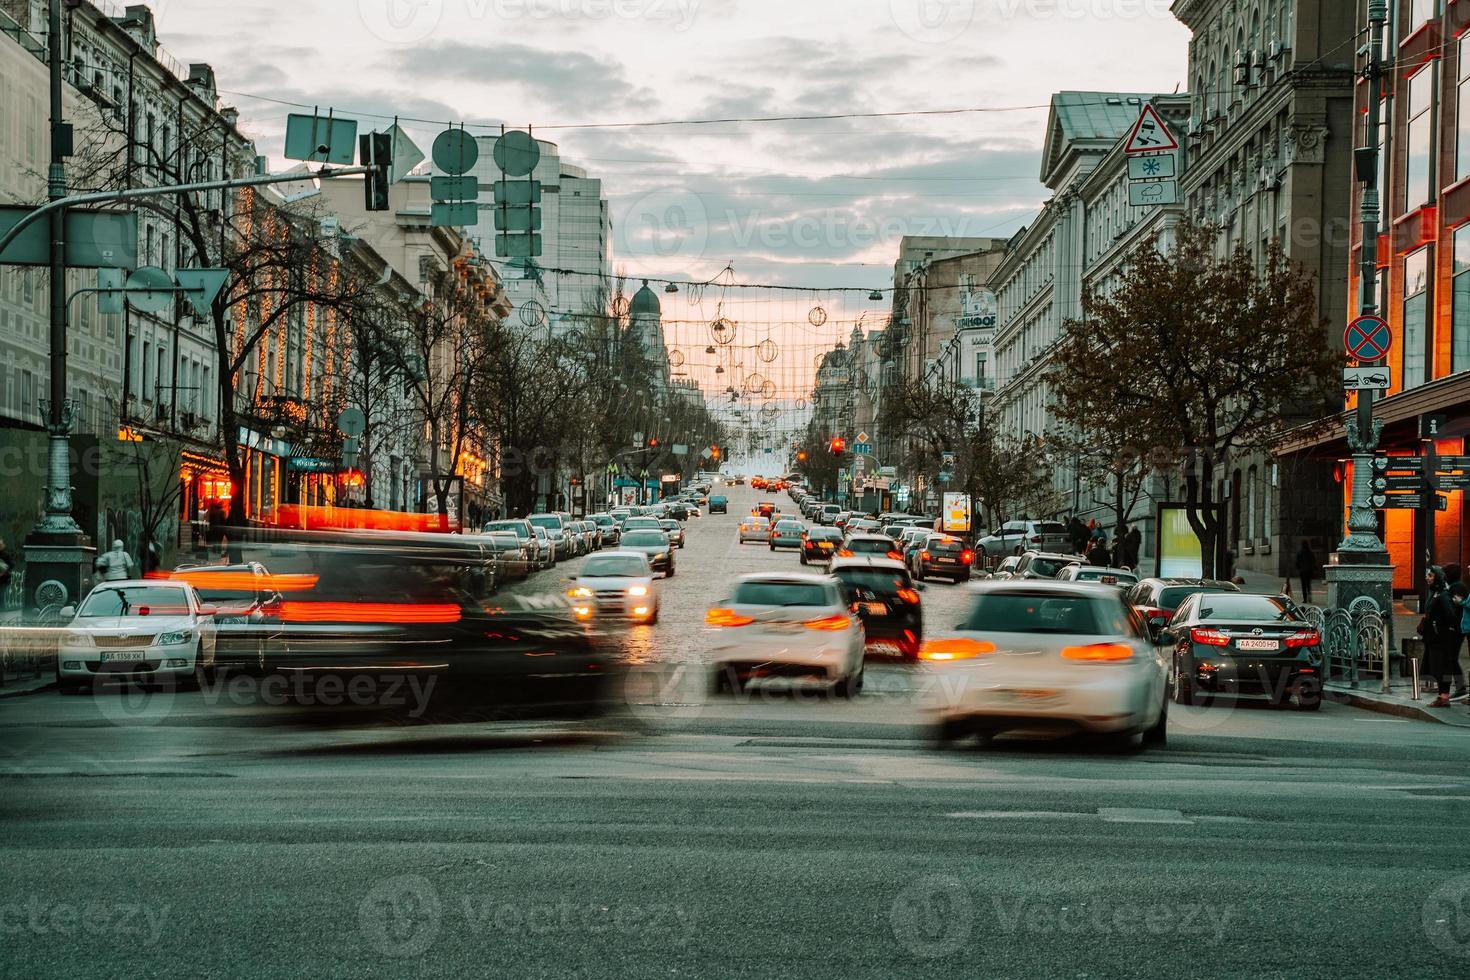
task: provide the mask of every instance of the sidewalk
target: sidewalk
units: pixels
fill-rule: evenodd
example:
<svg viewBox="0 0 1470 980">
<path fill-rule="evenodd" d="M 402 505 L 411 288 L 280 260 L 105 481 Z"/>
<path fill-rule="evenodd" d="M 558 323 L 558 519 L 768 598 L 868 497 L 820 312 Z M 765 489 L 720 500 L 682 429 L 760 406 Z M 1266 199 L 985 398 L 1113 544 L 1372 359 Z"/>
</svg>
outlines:
<svg viewBox="0 0 1470 980">
<path fill-rule="evenodd" d="M 1426 707 L 1435 695 L 1425 692 L 1418 701 L 1410 699 L 1411 686 L 1408 681 L 1393 679 L 1389 694 L 1380 693 L 1378 679 L 1364 679 L 1355 690 L 1340 682 L 1328 682 L 1325 686 L 1325 697 L 1332 701 L 1388 715 L 1440 723 L 1459 728 L 1470 729 L 1470 705 L 1459 701 L 1448 708 L 1432 708 Z"/>
</svg>

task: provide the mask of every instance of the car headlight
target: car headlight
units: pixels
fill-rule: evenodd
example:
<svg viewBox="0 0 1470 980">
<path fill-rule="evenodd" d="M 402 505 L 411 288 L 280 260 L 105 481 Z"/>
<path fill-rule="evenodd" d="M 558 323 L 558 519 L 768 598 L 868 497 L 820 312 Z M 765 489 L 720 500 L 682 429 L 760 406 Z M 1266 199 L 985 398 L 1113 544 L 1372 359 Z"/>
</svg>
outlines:
<svg viewBox="0 0 1470 980">
<path fill-rule="evenodd" d="M 190 642 L 193 638 L 193 632 L 189 630 L 176 631 L 160 634 L 155 642 L 159 645 L 180 645 Z"/>
<path fill-rule="evenodd" d="M 639 597 L 648 595 L 648 590 L 647 586 L 637 585 L 629 588 L 629 595 Z"/>
<path fill-rule="evenodd" d="M 575 599 L 580 598 L 588 598 L 592 597 L 593 593 L 589 588 L 583 587 L 578 587 L 568 591 L 568 596 Z"/>
<path fill-rule="evenodd" d="M 76 647 L 90 647 L 93 645 L 91 635 L 83 632 L 79 632 L 67 631 L 62 634 L 61 641 L 64 645 Z"/>
</svg>

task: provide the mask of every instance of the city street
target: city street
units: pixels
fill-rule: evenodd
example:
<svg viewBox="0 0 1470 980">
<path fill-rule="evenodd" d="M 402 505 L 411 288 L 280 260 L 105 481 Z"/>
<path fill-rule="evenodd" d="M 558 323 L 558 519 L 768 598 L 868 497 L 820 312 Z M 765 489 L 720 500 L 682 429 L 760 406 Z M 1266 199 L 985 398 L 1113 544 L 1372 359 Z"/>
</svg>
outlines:
<svg viewBox="0 0 1470 980">
<path fill-rule="evenodd" d="M 1465 731 L 1327 704 L 1316 714 L 1232 704 L 1175 709 L 1166 748 L 1124 754 L 1079 740 L 1001 739 L 988 748 L 931 749 L 920 721 L 926 684 L 911 666 L 870 664 L 867 690 L 852 703 L 785 682 L 717 698 L 677 681 L 660 697 L 630 681 L 631 707 L 619 718 L 573 723 L 378 725 L 324 723 L 211 691 L 65 698 L 52 691 L 0 700 L 4 874 L 0 890 L 0 956 L 12 976 L 73 976 L 100 962 L 129 975 L 391 976 L 425 972 L 519 976 L 762 976 L 1341 975 L 1464 976 L 1470 953 L 1470 879 L 1457 842 L 1470 815 Z M 757 499 L 787 499 L 729 487 L 730 513 L 693 519 L 656 627 L 633 627 L 621 640 L 632 662 L 697 664 L 704 610 L 739 573 L 798 568 L 796 554 L 736 543 L 735 526 Z M 930 582 L 922 596 L 931 633 L 960 614 L 965 587 Z M 576 564 L 539 574 L 512 591 L 558 592 Z"/>
</svg>

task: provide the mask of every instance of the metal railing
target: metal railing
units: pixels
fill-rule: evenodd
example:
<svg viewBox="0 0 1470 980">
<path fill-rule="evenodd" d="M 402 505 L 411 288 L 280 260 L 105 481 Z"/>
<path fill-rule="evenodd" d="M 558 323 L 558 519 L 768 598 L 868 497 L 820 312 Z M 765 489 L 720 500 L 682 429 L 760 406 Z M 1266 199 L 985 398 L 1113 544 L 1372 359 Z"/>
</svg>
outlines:
<svg viewBox="0 0 1470 980">
<path fill-rule="evenodd" d="M 1391 668 L 1388 624 L 1374 600 L 1361 595 L 1346 608 L 1325 609 L 1315 606 L 1299 606 L 1306 620 L 1317 628 L 1322 637 L 1325 659 L 1325 680 L 1343 681 L 1354 689 L 1364 677 L 1379 679 L 1382 690 L 1388 690 Z"/>
</svg>

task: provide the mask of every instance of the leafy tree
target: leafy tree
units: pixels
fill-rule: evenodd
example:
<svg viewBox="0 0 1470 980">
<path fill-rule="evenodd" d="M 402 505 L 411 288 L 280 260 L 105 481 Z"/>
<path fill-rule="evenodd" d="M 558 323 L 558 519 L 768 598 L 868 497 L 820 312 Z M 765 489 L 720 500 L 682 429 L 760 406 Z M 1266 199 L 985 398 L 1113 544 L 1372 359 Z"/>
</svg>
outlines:
<svg viewBox="0 0 1470 980">
<path fill-rule="evenodd" d="M 1122 435 L 1162 457 L 1184 458 L 1183 486 L 1188 519 L 1204 551 L 1204 575 L 1214 575 L 1223 565 L 1227 545 L 1215 496 L 1216 477 L 1236 454 L 1265 449 L 1284 428 L 1305 417 L 1318 416 L 1329 403 L 1340 358 L 1329 351 L 1311 277 L 1291 264 L 1274 241 L 1258 262 L 1242 244 L 1221 257 L 1219 227 L 1186 223 L 1176 228 L 1174 244 L 1166 253 L 1149 242 L 1131 254 L 1126 272 L 1111 293 L 1086 292 L 1082 318 L 1068 321 L 1051 353 L 1050 383 L 1057 420 L 1099 448 Z"/>
</svg>

